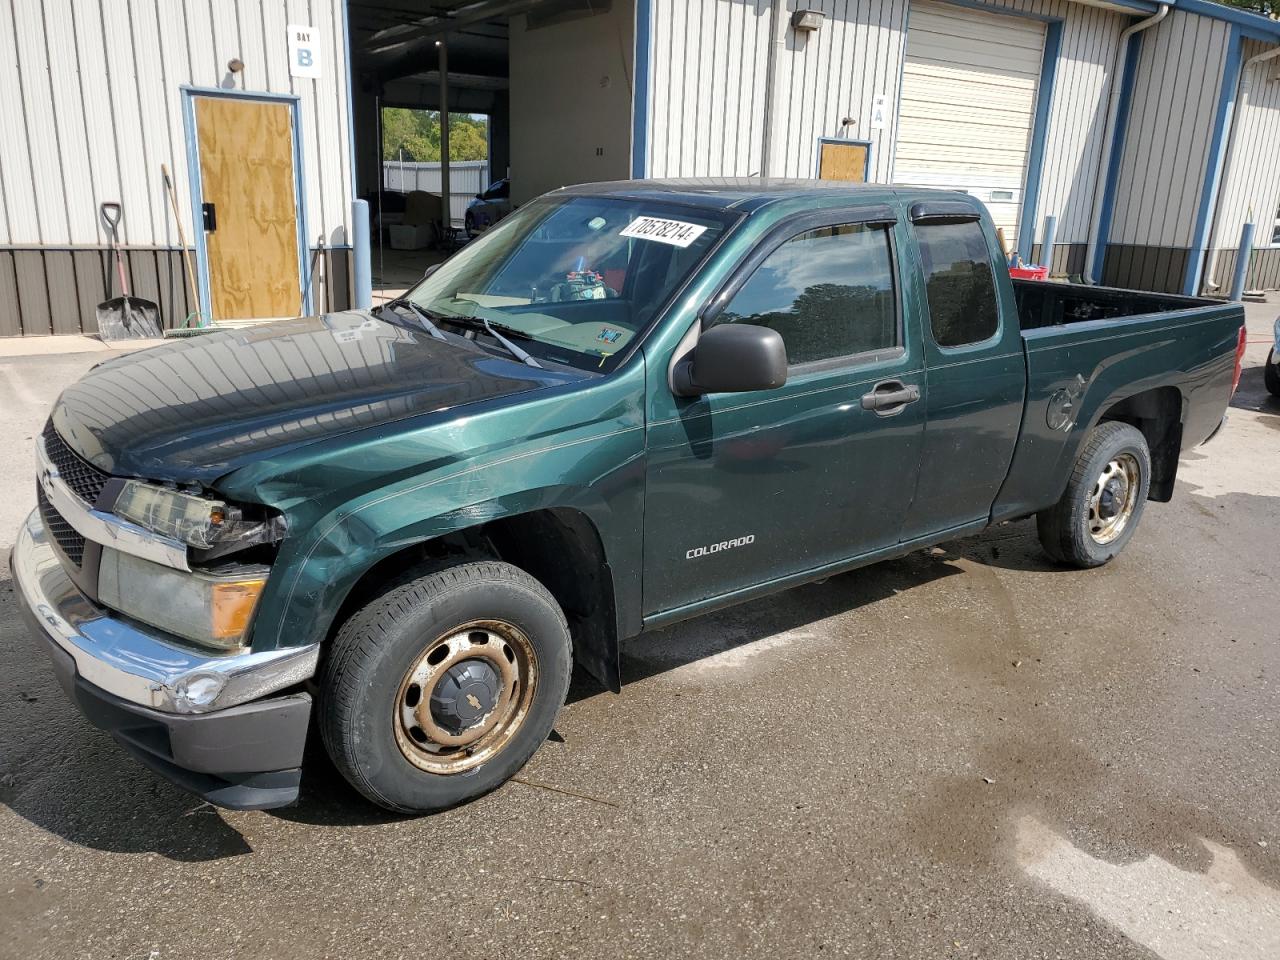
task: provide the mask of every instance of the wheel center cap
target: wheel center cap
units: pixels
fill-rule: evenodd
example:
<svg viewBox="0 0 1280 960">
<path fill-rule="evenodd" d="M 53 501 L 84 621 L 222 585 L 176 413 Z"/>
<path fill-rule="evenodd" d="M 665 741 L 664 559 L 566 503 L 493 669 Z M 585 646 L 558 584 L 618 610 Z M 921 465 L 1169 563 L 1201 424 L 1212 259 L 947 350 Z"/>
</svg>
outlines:
<svg viewBox="0 0 1280 960">
<path fill-rule="evenodd" d="M 476 658 L 462 661 L 451 666 L 435 685 L 430 698 L 431 714 L 436 723 L 455 735 L 479 722 L 492 711 L 498 700 L 500 680 L 497 670 L 485 660 Z"/>
<path fill-rule="evenodd" d="M 1113 478 L 1106 483 L 1101 494 L 1099 502 L 1099 514 L 1104 519 L 1111 519 L 1117 516 L 1125 499 L 1127 484 L 1119 478 Z"/>
</svg>

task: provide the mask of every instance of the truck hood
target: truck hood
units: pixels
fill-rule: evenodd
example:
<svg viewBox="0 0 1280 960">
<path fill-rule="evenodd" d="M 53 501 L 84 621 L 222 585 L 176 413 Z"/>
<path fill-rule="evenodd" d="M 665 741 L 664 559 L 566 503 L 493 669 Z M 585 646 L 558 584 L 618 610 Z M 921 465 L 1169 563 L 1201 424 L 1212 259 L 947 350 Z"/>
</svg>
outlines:
<svg viewBox="0 0 1280 960">
<path fill-rule="evenodd" d="M 389 323 L 360 310 L 284 321 L 179 340 L 104 362 L 62 393 L 51 417 L 62 439 L 98 468 L 114 475 L 163 480 L 207 482 L 268 455 L 341 434 L 584 379 L 588 374 L 535 368 L 493 354 L 457 336 L 439 342 L 426 333 Z"/>
</svg>

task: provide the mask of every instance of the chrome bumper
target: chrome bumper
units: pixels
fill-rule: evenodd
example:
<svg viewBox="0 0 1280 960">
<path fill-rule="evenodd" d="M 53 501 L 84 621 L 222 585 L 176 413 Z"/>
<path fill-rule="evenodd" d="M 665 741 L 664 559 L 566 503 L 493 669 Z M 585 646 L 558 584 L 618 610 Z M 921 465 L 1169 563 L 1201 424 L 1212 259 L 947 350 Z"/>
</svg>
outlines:
<svg viewBox="0 0 1280 960">
<path fill-rule="evenodd" d="M 165 712 L 180 714 L 206 713 L 252 701 L 301 682 L 315 674 L 320 644 L 256 653 L 250 652 L 219 656 L 204 654 L 166 639 L 163 635 L 150 633 L 90 602 L 71 582 L 47 537 L 37 510 L 24 522 L 11 555 L 12 576 L 19 599 L 49 639 L 73 658 L 78 676 L 88 683 L 127 702 Z M 203 692 L 196 702 L 188 696 L 189 689 Z"/>
</svg>

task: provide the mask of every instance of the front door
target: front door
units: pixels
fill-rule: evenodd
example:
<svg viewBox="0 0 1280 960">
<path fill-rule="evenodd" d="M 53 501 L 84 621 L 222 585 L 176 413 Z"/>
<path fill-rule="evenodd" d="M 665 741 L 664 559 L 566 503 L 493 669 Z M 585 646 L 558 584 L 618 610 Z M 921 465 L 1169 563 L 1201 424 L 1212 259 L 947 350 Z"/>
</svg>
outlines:
<svg viewBox="0 0 1280 960">
<path fill-rule="evenodd" d="M 896 544 L 919 470 L 924 405 L 922 360 L 916 337 L 904 338 L 896 251 L 900 230 L 887 206 L 877 222 L 854 222 L 852 214 L 808 218 L 774 234 L 725 289 L 731 290 L 724 309 L 705 323 L 749 323 L 776 328 L 786 344 L 790 368 L 787 384 L 775 390 L 680 399 L 658 385 L 650 409 L 644 543 L 644 610 L 649 617 Z M 874 409 L 876 392 L 907 399 Z"/>
<path fill-rule="evenodd" d="M 299 316 L 304 307 L 299 254 L 297 184 L 295 165 L 293 105 L 288 102 L 219 96 L 193 96 L 209 309 L 214 320 Z"/>
</svg>

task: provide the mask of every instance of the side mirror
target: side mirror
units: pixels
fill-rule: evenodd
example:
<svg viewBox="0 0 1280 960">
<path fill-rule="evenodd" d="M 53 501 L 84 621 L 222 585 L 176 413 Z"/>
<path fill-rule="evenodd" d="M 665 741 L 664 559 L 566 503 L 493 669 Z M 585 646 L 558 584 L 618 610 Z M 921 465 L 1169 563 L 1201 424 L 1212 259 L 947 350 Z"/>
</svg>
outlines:
<svg viewBox="0 0 1280 960">
<path fill-rule="evenodd" d="M 483 195 L 484 194 L 478 193 L 475 195 L 475 199 L 479 200 L 483 200 L 485 199 Z"/>
<path fill-rule="evenodd" d="M 420 280 L 424 280 L 428 278 L 438 270 L 441 265 L 440 262 L 429 266 L 425 269 Z"/>
<path fill-rule="evenodd" d="M 712 327 L 700 335 L 692 352 L 677 364 L 673 372 L 673 388 L 678 396 L 692 397 L 710 393 L 744 392 L 779 388 L 786 383 L 788 371 L 786 351 L 782 337 L 774 330 L 761 326 L 729 323 Z"/>
</svg>

